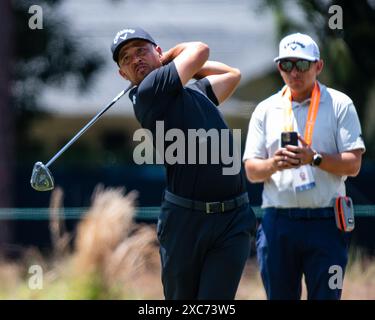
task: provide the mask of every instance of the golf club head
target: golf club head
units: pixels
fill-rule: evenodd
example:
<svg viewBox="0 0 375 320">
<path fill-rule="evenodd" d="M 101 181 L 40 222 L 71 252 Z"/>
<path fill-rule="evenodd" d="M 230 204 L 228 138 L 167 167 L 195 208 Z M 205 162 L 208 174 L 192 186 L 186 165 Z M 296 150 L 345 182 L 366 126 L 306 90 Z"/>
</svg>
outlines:
<svg viewBox="0 0 375 320">
<path fill-rule="evenodd" d="M 32 174 L 30 182 L 32 187 L 33 188 L 38 191 L 45 191 L 52 190 L 54 187 L 54 180 L 52 175 L 48 168 L 41 162 L 36 162 L 33 168 Z"/>
</svg>

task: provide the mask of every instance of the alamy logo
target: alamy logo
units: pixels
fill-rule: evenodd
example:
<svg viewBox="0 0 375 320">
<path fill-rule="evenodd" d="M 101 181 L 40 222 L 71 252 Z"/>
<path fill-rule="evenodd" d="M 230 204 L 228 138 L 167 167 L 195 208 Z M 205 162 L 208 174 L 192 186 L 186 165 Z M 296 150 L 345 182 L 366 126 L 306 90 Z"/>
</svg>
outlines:
<svg viewBox="0 0 375 320">
<path fill-rule="evenodd" d="M 333 274 L 332 275 L 329 279 L 328 285 L 331 290 L 335 290 L 337 289 L 341 290 L 343 287 L 343 270 L 341 266 L 339 265 L 331 265 L 328 271 L 329 274 Z"/>
<path fill-rule="evenodd" d="M 29 28 L 33 30 L 38 29 L 43 29 L 43 10 L 41 6 L 37 5 L 33 5 L 29 7 L 28 13 L 32 15 L 29 20 L 28 24 Z"/>
<path fill-rule="evenodd" d="M 297 49 L 297 46 L 300 46 L 301 48 L 305 48 L 305 45 L 297 41 L 293 41 L 288 43 L 284 46 L 284 49 L 287 49 L 287 47 L 290 47 L 293 51 Z"/>
<path fill-rule="evenodd" d="M 131 34 L 135 33 L 135 30 L 131 29 L 122 29 L 124 30 L 119 31 L 116 35 L 113 42 L 115 43 L 113 44 L 117 44 L 117 43 L 119 39 L 119 38 L 123 40 L 125 40 L 127 37 L 128 33 L 132 33 Z"/>
<path fill-rule="evenodd" d="M 337 5 L 333 5 L 329 7 L 329 9 L 328 13 L 333 15 L 329 18 L 328 24 L 329 28 L 333 30 L 337 29 L 342 30 L 343 28 L 343 10 L 341 6 Z"/>
<path fill-rule="evenodd" d="M 141 142 L 134 148 L 133 155 L 133 159 L 136 164 L 166 164 L 170 165 L 181 164 L 209 164 L 221 166 L 223 175 L 235 175 L 239 173 L 241 168 L 241 159 L 240 155 L 241 149 L 241 129 L 235 129 L 232 131 L 228 129 L 218 129 L 212 128 L 207 131 L 204 129 L 189 129 L 185 132 L 178 128 L 174 128 L 164 131 L 164 121 L 156 121 L 155 137 L 149 129 L 140 129 L 136 130 L 133 136 L 133 141 Z M 153 153 L 156 148 L 156 155 Z"/>
<path fill-rule="evenodd" d="M 39 265 L 33 265 L 29 267 L 28 273 L 31 274 L 30 279 L 29 277 L 28 285 L 31 290 L 39 290 L 43 289 L 43 270 L 41 266 Z"/>
</svg>

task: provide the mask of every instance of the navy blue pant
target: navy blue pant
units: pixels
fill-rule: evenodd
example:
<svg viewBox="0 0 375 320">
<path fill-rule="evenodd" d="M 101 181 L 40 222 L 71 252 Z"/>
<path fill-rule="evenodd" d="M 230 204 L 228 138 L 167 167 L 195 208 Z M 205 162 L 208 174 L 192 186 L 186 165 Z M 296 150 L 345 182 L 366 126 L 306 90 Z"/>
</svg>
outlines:
<svg viewBox="0 0 375 320">
<path fill-rule="evenodd" d="M 162 268 L 162 281 L 165 299 L 234 299 L 243 270 L 250 251 L 251 234 L 254 234 L 256 221 L 254 213 L 248 204 L 234 210 L 223 213 L 213 213 L 209 214 L 199 211 L 183 208 L 164 201 L 161 208 L 161 214 L 158 221 L 157 232 L 160 245 L 160 252 Z"/>
<path fill-rule="evenodd" d="M 257 256 L 263 282 L 268 299 L 300 299 L 302 275 L 304 275 L 309 299 L 331 299 L 338 300 L 341 296 L 341 290 L 334 285 L 332 290 L 332 276 L 338 275 L 334 268 L 330 270 L 330 266 L 340 266 L 344 275 L 347 259 L 350 234 L 339 231 L 336 226 L 334 218 L 303 218 L 279 212 L 272 207 L 265 210 L 265 215 L 256 235 Z"/>
</svg>

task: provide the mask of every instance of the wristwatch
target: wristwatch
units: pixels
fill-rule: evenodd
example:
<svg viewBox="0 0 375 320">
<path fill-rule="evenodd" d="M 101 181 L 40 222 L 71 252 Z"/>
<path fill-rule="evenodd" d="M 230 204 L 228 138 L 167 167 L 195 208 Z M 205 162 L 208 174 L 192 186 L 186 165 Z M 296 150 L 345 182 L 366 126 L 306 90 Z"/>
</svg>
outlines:
<svg viewBox="0 0 375 320">
<path fill-rule="evenodd" d="M 322 159 L 322 155 L 316 152 L 313 156 L 313 159 L 311 165 L 314 166 L 318 167 L 321 163 Z"/>
</svg>

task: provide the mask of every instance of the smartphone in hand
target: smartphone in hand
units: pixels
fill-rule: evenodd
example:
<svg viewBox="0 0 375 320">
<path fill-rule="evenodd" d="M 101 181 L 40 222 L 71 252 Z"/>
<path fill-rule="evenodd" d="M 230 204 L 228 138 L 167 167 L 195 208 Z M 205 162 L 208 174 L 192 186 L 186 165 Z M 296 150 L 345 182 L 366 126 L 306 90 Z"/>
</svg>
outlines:
<svg viewBox="0 0 375 320">
<path fill-rule="evenodd" d="M 291 145 L 298 146 L 298 133 L 293 131 L 294 132 L 282 132 L 281 135 L 281 147 L 283 148 L 287 145 Z"/>
</svg>

